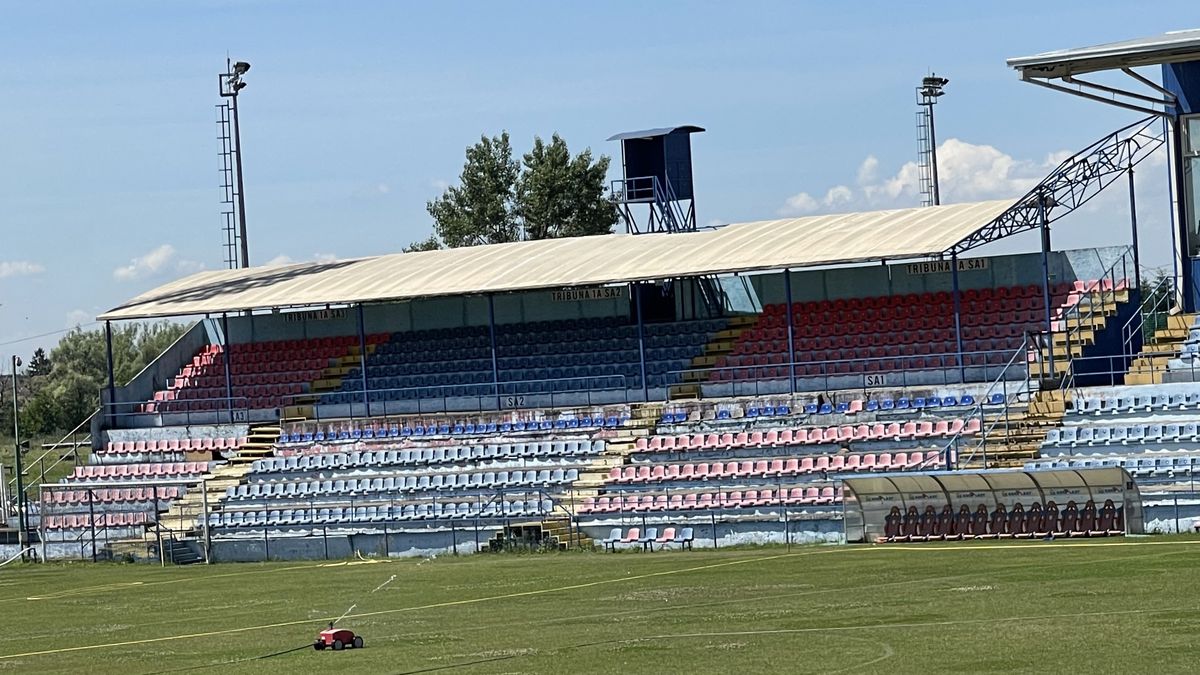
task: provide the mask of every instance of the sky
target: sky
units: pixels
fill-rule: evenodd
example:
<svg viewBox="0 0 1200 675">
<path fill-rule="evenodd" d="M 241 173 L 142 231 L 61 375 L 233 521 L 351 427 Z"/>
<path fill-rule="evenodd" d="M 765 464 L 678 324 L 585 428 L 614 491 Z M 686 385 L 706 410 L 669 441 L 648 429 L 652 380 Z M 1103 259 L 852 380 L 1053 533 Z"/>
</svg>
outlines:
<svg viewBox="0 0 1200 675">
<path fill-rule="evenodd" d="M 224 265 L 215 114 L 217 79 L 227 57 L 252 63 L 240 100 L 249 250 L 253 265 L 392 253 L 432 231 L 425 204 L 458 178 L 466 145 L 507 129 L 519 154 L 535 137 L 560 133 L 573 149 L 615 154 L 606 138 L 617 131 L 694 123 L 708 130 L 692 137 L 698 220 L 703 225 L 920 204 L 914 181 L 916 85 L 930 71 L 951 79 L 936 110 L 944 203 L 1019 196 L 1060 160 L 1139 115 L 1021 83 L 1004 59 L 1200 26 L 1195 2 L 1159 1 L 1151 13 L 1129 2 L 622 2 L 316 2 L 261 0 L 132 1 L 31 3 L 0 1 L 0 352 L 28 355 L 38 346 L 49 348 L 72 326 L 90 327 L 101 312 L 173 278 Z M 1129 243 L 1127 198 L 1121 185 L 1055 226 L 1054 247 L 1071 248 Z M 1170 265 L 1166 162 L 1158 156 L 1137 173 L 1144 265 Z M 1036 251 L 1037 241 L 1025 235 L 994 248 L 993 252 Z"/>
</svg>

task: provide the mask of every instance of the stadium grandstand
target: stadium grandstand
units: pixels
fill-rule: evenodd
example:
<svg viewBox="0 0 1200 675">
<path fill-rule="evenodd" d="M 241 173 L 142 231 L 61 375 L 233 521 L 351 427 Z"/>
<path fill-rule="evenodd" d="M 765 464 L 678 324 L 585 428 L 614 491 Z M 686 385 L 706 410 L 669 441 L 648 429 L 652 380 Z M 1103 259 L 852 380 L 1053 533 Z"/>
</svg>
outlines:
<svg viewBox="0 0 1200 675">
<path fill-rule="evenodd" d="M 65 480 L 33 484 L 26 533 L 46 557 L 146 557 L 179 562 L 406 555 L 535 547 L 651 550 L 770 542 L 915 541 L 1043 536 L 1106 536 L 1190 528 L 1200 517 L 1194 482 L 1200 463 L 1200 321 L 1197 317 L 1195 185 L 1179 184 L 1180 273 L 1151 281 L 1141 275 L 1138 246 L 1052 251 L 1048 229 L 1115 182 L 1121 190 L 1134 166 L 1166 145 L 1178 167 L 1200 161 L 1200 33 L 1013 60 L 1024 79 L 1055 88 L 1054 77 L 1165 63 L 1160 105 L 1141 104 L 1148 117 L 1113 132 L 1068 158 L 1019 199 L 741 223 L 697 230 L 690 207 L 691 185 L 663 167 L 622 179 L 625 209 L 649 207 L 650 224 L 627 233 L 200 273 L 154 288 L 100 315 L 106 323 L 181 316 L 195 320 L 186 334 L 127 384 L 110 380 L 91 424 L 92 453 Z M 986 256 L 980 246 L 1040 229 L 1042 250 Z M 699 127 L 671 127 L 613 137 L 624 142 L 695 133 Z"/>
</svg>

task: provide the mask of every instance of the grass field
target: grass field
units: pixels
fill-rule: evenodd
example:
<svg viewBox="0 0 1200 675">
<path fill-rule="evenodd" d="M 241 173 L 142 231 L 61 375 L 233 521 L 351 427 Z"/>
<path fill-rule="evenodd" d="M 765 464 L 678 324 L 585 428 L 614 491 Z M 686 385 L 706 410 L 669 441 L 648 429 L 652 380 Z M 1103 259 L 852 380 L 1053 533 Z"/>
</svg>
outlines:
<svg viewBox="0 0 1200 675">
<path fill-rule="evenodd" d="M 353 672 L 385 673 L 738 672 L 1195 672 L 1200 642 L 1200 539 L 1185 537 L 1126 541 L 793 548 L 670 553 L 509 555 L 345 563 L 250 564 L 173 568 L 80 564 L 0 568 L 0 672 L 233 672 L 260 673 Z M 355 605 L 339 624 L 365 636 L 366 649 L 336 653 L 308 648 L 318 629 Z"/>
</svg>

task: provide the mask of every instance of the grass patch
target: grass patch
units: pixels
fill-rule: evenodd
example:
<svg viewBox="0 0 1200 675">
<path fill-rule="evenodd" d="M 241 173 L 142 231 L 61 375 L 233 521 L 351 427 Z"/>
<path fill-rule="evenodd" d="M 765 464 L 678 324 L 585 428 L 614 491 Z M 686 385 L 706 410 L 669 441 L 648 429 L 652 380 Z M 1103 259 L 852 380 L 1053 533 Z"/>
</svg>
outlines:
<svg viewBox="0 0 1200 675">
<path fill-rule="evenodd" d="M 476 556 L 366 563 L 274 563 L 164 568 L 110 564 L 58 564 L 0 568 L 0 613 L 10 618 L 0 639 L 0 672 L 219 672 L 223 673 L 378 672 L 546 673 L 551 672 L 926 672 L 1087 672 L 1191 672 L 1200 617 L 1193 571 L 1200 560 L 1200 538 L 1170 538 L 1092 543 L 802 548 L 611 555 Z M 364 635 L 367 649 L 337 653 L 304 649 L 324 624 L 356 605 L 340 625 Z"/>
</svg>

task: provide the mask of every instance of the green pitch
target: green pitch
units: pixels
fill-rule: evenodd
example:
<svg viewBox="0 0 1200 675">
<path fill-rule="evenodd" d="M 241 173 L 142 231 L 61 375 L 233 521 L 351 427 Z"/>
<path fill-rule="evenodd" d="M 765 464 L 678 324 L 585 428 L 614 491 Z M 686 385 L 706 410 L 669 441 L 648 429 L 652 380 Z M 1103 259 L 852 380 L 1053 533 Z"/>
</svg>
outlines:
<svg viewBox="0 0 1200 675">
<path fill-rule="evenodd" d="M 391 673 L 431 672 L 486 673 L 641 672 L 669 673 L 938 672 L 1194 672 L 1200 640 L 1200 539 L 1156 538 L 1140 540 L 988 545 L 964 544 L 735 550 L 660 553 L 509 555 L 374 562 L 219 565 L 176 568 L 80 564 L 0 568 L 0 672 L 124 673 L 195 672 L 295 673 L 320 672 Z M 352 607 L 338 625 L 359 632 L 366 641 L 361 651 L 313 651 L 315 633 Z"/>
</svg>

